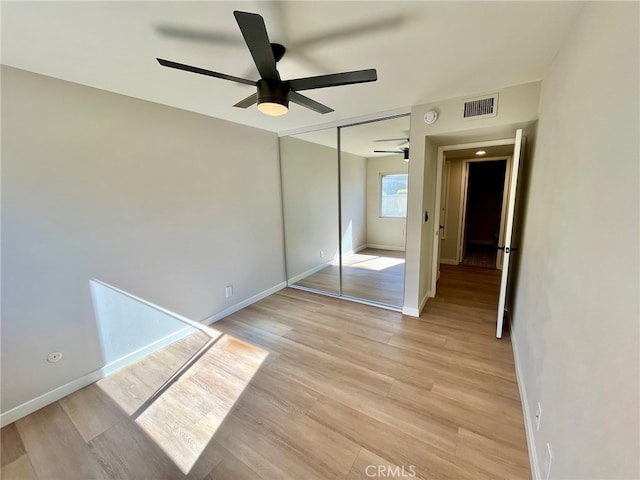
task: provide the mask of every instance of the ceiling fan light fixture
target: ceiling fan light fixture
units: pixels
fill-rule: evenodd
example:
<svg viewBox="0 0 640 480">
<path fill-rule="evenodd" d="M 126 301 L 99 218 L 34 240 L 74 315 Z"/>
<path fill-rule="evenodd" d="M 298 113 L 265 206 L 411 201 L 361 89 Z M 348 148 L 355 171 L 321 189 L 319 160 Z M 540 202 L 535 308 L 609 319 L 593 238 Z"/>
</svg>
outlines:
<svg viewBox="0 0 640 480">
<path fill-rule="evenodd" d="M 288 107 L 286 104 L 278 103 L 270 101 L 266 101 L 260 102 L 259 100 L 257 107 L 259 111 L 267 115 L 272 116 L 280 116 L 286 114 L 288 111 Z"/>
<path fill-rule="evenodd" d="M 288 106 L 289 102 L 287 85 L 283 82 L 277 81 L 269 81 L 262 79 L 257 82 L 258 99 L 257 100 L 257 108 L 264 114 L 272 116 L 280 116 L 286 114 L 288 111 Z"/>
</svg>

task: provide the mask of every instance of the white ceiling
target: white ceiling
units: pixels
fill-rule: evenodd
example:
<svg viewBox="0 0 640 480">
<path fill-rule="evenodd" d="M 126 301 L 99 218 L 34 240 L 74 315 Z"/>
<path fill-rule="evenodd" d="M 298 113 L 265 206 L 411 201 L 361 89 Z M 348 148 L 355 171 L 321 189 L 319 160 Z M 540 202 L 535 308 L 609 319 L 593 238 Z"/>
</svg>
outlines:
<svg viewBox="0 0 640 480">
<path fill-rule="evenodd" d="M 502 87 L 541 79 L 583 5 L 577 2 L 364 2 L 360 1 L 240 2 L 166 2 L 162 1 L 58 2 L 2 2 L 2 64 L 275 132 L 293 130 L 458 96 L 479 94 Z M 335 109 L 333 113 L 321 115 L 293 104 L 288 114 L 277 118 L 264 116 L 254 107 L 244 110 L 231 106 L 253 92 L 253 87 L 161 67 L 154 58 L 160 57 L 220 72 L 257 79 L 252 72 L 252 60 L 234 18 L 233 9 L 259 13 L 263 16 L 272 42 L 281 42 L 290 49 L 278 66 L 283 79 L 370 68 L 378 69 L 378 82 L 307 91 L 306 95 Z M 194 40 L 175 36 L 176 31 L 193 33 Z"/>
</svg>

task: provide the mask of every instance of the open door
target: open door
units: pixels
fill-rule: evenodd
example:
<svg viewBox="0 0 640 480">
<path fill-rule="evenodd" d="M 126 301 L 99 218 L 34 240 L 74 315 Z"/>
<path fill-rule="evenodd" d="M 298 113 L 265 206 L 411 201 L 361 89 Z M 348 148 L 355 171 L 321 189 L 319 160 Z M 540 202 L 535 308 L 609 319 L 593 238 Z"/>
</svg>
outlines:
<svg viewBox="0 0 640 480">
<path fill-rule="evenodd" d="M 504 313 L 507 289 L 507 283 L 510 259 L 513 249 L 511 244 L 512 238 L 514 218 L 514 209 L 516 196 L 519 166 L 520 160 L 524 147 L 524 141 L 522 135 L 522 129 L 517 129 L 516 134 L 510 174 L 511 176 L 507 202 L 507 211 L 504 241 L 504 246 L 497 247 L 503 251 L 503 259 L 498 308 L 496 338 L 502 338 L 504 318 Z"/>
</svg>

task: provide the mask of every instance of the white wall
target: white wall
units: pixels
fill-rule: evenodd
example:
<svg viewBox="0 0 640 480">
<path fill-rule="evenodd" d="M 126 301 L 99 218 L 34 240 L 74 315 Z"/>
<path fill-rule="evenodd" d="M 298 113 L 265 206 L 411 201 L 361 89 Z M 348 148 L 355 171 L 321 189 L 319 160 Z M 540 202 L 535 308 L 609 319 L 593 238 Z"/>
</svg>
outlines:
<svg viewBox="0 0 640 480">
<path fill-rule="evenodd" d="M 396 250 L 405 251 L 406 218 L 383 218 L 379 217 L 380 205 L 380 179 L 382 174 L 403 173 L 408 173 L 408 162 L 404 161 L 401 154 L 383 157 L 372 157 L 367 159 L 366 170 L 367 174 L 366 189 L 367 204 L 366 208 L 367 214 L 367 238 L 366 242 L 370 247 Z"/>
<path fill-rule="evenodd" d="M 536 146 L 531 166 L 529 190 L 520 254 L 521 259 L 513 311 L 513 331 L 520 385 L 524 389 L 530 423 L 538 401 L 543 406 L 540 432 L 531 432 L 539 470 L 545 479 L 544 462 L 547 441 L 551 444 L 553 455 L 551 479 L 640 478 L 639 383 L 639 200 L 638 188 L 640 151 L 638 143 L 639 121 L 639 3 L 587 3 L 574 32 L 570 33 L 543 83 Z"/>
<path fill-rule="evenodd" d="M 286 248 L 287 276 L 290 282 L 297 282 L 297 277 L 304 276 L 331 262 L 338 257 L 338 165 L 336 149 L 319 145 L 290 136 L 280 138 L 280 148 Z M 335 288 L 339 289 L 339 283 L 336 279 Z M 319 254 L 324 251 L 324 258 Z"/>
<path fill-rule="evenodd" d="M 363 157 L 342 151 L 341 156 L 341 176 L 342 226 L 342 248 L 345 255 L 361 249 L 367 244 L 367 225 L 366 202 L 367 174 L 367 159 Z"/>
<path fill-rule="evenodd" d="M 290 282 L 295 282 L 330 263 L 338 260 L 338 158 L 336 149 L 290 136 L 280 138 L 287 266 L 287 275 Z M 341 175 L 340 182 L 342 205 L 342 247 L 344 255 L 358 250 L 366 245 L 366 158 L 346 152 L 341 152 Z M 340 289 L 337 277 L 331 290 Z M 324 257 L 319 256 L 322 250 Z"/>
<path fill-rule="evenodd" d="M 285 281 L 277 136 L 267 132 L 2 66 L 2 408 L 4 412 L 102 367 L 104 362 L 91 296 L 90 279 L 97 279 L 191 319 L 201 320 L 281 285 Z M 50 351 L 63 351 L 63 360 L 53 365 L 45 361 Z M 225 285 L 234 285 L 234 297 L 225 299 Z"/>
<path fill-rule="evenodd" d="M 472 141 L 502 139 L 515 136 L 515 129 L 537 120 L 540 86 L 540 81 L 527 84 L 499 89 L 488 92 L 475 92 L 467 97 L 439 101 L 412 107 L 411 114 L 411 161 L 409 165 L 409 193 L 408 204 L 405 285 L 405 302 L 404 313 L 417 316 L 435 286 L 431 284 L 431 270 L 433 258 L 433 239 L 434 225 L 438 224 L 439 214 L 434 212 L 435 204 L 437 150 L 439 145 L 450 145 Z M 498 115 L 494 117 L 475 119 L 464 119 L 462 115 L 465 98 L 498 92 Z M 424 114 L 430 110 L 438 111 L 438 121 L 428 126 L 424 121 Z M 429 213 L 429 222 L 424 221 L 425 210 Z"/>
<path fill-rule="evenodd" d="M 448 167 L 448 178 L 443 178 L 443 183 L 442 188 L 445 189 L 445 182 L 448 182 L 447 195 L 447 207 L 444 220 L 446 227 L 446 237 L 441 239 L 440 254 L 440 258 L 449 262 L 458 262 L 458 252 L 459 218 L 461 205 L 462 173 L 463 160 L 446 160 Z"/>
</svg>

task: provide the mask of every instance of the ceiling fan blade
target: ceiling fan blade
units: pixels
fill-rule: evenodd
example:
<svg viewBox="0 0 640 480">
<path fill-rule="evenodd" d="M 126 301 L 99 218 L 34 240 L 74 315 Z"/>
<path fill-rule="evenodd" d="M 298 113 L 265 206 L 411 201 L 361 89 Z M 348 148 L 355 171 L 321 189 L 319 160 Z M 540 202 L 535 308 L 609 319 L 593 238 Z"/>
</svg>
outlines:
<svg viewBox="0 0 640 480">
<path fill-rule="evenodd" d="M 288 81 L 291 89 L 295 91 L 329 87 L 368 82 L 377 81 L 377 74 L 375 69 L 362 70 L 324 75 L 294 79 Z"/>
<path fill-rule="evenodd" d="M 257 101 L 258 97 L 257 93 L 255 93 L 251 95 L 240 101 L 234 105 L 234 107 L 245 108 L 247 108 L 258 102 Z"/>
<path fill-rule="evenodd" d="M 276 68 L 276 63 L 263 19 L 260 15 L 246 12 L 234 11 L 234 15 L 262 79 L 269 80 L 280 80 L 279 74 Z"/>
<path fill-rule="evenodd" d="M 176 38 L 181 40 L 205 43 L 209 43 L 227 45 L 242 45 L 243 43 L 239 37 L 227 34 L 214 32 L 207 30 L 187 27 L 183 27 L 175 25 L 158 25 L 153 28 L 158 34 L 167 37 Z"/>
<path fill-rule="evenodd" d="M 157 57 L 158 62 L 163 66 L 167 67 L 191 72 L 223 79 L 232 81 L 248 85 L 256 86 L 256 82 L 251 80 L 246 79 L 216 72 L 204 69 L 175 62 L 158 58 Z"/>
<path fill-rule="evenodd" d="M 406 141 L 410 140 L 406 137 L 402 137 L 398 138 L 382 139 L 374 140 L 374 142 L 380 142 L 399 141 Z"/>
<path fill-rule="evenodd" d="M 297 104 L 322 114 L 333 112 L 334 110 L 309 98 L 298 93 L 294 91 L 289 91 L 289 100 Z"/>
<path fill-rule="evenodd" d="M 348 38 L 369 34 L 379 35 L 382 30 L 393 29 L 401 26 L 409 17 L 406 15 L 396 15 L 394 16 L 388 16 L 368 23 L 364 23 L 357 25 L 351 25 L 346 28 L 341 28 L 317 35 L 301 39 L 296 42 L 296 46 L 303 48 L 308 48 L 314 46 L 314 44 L 326 44 L 333 41 L 339 41 Z"/>
<path fill-rule="evenodd" d="M 374 153 L 395 153 L 400 154 L 405 152 L 402 150 L 374 150 Z"/>
</svg>

